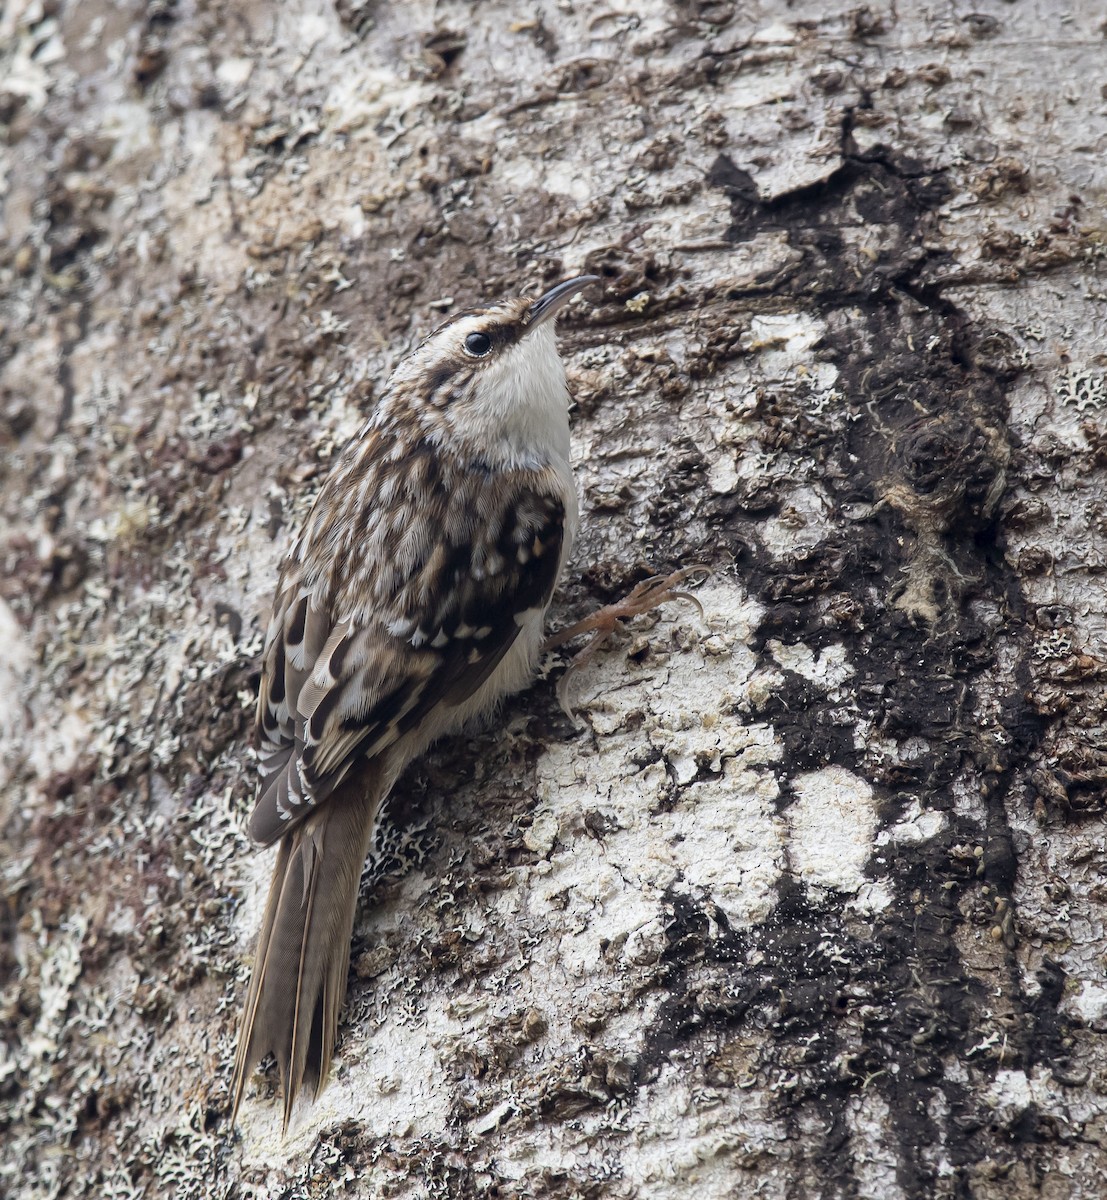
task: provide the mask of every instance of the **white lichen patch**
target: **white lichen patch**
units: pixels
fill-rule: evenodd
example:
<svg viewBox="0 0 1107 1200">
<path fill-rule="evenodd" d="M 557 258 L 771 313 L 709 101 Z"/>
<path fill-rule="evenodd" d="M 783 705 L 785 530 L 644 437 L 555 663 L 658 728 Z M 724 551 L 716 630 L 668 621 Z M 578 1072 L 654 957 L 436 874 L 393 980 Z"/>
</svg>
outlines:
<svg viewBox="0 0 1107 1200">
<path fill-rule="evenodd" d="M 39 779 L 45 781 L 55 774 L 69 770 L 76 764 L 81 754 L 87 750 L 92 737 L 92 727 L 82 709 L 85 707 L 77 697 L 69 697 L 60 703 L 50 719 L 35 723 L 34 736 L 27 740 L 26 761 Z"/>
<path fill-rule="evenodd" d="M 1006 1130 L 1018 1125 L 1030 1111 L 1053 1121 L 1062 1136 L 1089 1121 L 1097 1121 L 1089 1107 L 1058 1081 L 1048 1067 L 1039 1065 L 1028 1071 L 1013 1069 L 1000 1069 L 984 1090 L 982 1098 L 987 1109 L 991 1109 L 991 1119 Z"/>
<path fill-rule="evenodd" d="M 759 314 L 751 318 L 747 343 L 749 351 L 758 355 L 760 369 L 768 380 L 810 383 L 817 391 L 827 391 L 833 387 L 838 377 L 838 369 L 831 363 L 817 360 L 812 351 L 825 335 L 826 327 L 822 320 L 805 312 Z"/>
<path fill-rule="evenodd" d="M 605 1111 L 586 1113 L 575 1121 L 577 1147 L 618 1143 L 624 1172 L 641 1183 L 640 1192 L 654 1200 L 683 1200 L 693 1193 L 698 1200 L 727 1200 L 734 1195 L 735 1178 L 759 1179 L 768 1186 L 776 1160 L 788 1153 L 789 1134 L 758 1093 L 735 1087 L 717 1088 L 690 1084 L 674 1066 L 666 1065 L 656 1078 L 638 1089 L 632 1106 L 612 1105 Z M 550 1126 L 544 1122 L 530 1131 L 525 1143 L 505 1137 L 497 1147 L 497 1165 L 509 1178 L 518 1179 L 537 1168 L 563 1172 L 572 1160 L 583 1166 L 589 1158 L 568 1153 L 551 1133 Z M 510 1101 L 488 1115 L 488 1120 L 512 1110 Z M 751 1061 L 749 1081 L 756 1075 Z"/>
<path fill-rule="evenodd" d="M 900 820 L 887 829 L 880 832 L 874 841 L 877 846 L 889 844 L 914 845 L 935 838 L 946 826 L 946 815 L 939 810 L 923 810 L 917 800 L 913 800 Z"/>
<path fill-rule="evenodd" d="M 675 1069 L 663 1069 L 656 1082 L 642 1089 L 628 1121 L 633 1136 L 623 1156 L 644 1185 L 643 1193 L 653 1200 L 683 1200 L 692 1195 L 698 1200 L 727 1200 L 736 1195 L 735 1182 L 739 1171 L 755 1168 L 763 1182 L 772 1179 L 767 1170 L 774 1156 L 779 1155 L 788 1135 L 782 1127 L 761 1111 L 750 1093 L 735 1088 L 717 1089 L 691 1087 Z"/>
<path fill-rule="evenodd" d="M 738 472 L 735 456 L 731 455 L 721 455 L 713 460 L 709 468 L 707 477 L 708 485 L 715 494 L 726 495 L 735 491 L 741 481 L 741 477 Z"/>
<path fill-rule="evenodd" d="M 41 8 L 35 13 L 20 11 L 37 6 L 13 4 L 0 13 L 0 44 L 4 44 L 6 61 L 2 85 L 3 93 L 25 101 L 30 112 L 38 112 L 44 107 L 55 81 L 54 75 L 46 68 L 57 64 L 62 55 L 57 36 L 57 21 L 44 19 Z"/>
<path fill-rule="evenodd" d="M 775 901 L 775 887 L 782 866 L 785 829 L 774 808 L 779 789 L 774 776 L 764 771 L 752 770 L 733 759 L 725 764 L 722 777 L 693 785 L 679 807 L 661 824 L 679 850 L 674 856 L 674 865 L 679 864 L 685 882 L 693 891 L 711 897 L 733 925 L 753 924 L 767 916 Z M 766 739 L 765 748 L 778 758 L 778 747 Z"/>
<path fill-rule="evenodd" d="M 882 1200 L 900 1200 L 905 1194 L 898 1180 L 898 1158 L 893 1146 L 888 1144 L 884 1131 L 888 1128 L 889 1106 L 877 1089 L 867 1089 L 862 1096 L 852 1097 L 847 1109 L 848 1125 L 857 1141 L 865 1145 L 867 1153 L 854 1159 L 861 1195 Z"/>
<path fill-rule="evenodd" d="M 574 876 L 573 889 L 588 886 L 582 855 L 600 874 L 619 869 L 619 861 L 638 862 L 638 880 L 628 881 L 648 905 L 644 914 L 634 908 L 635 923 L 652 920 L 659 895 L 682 879 L 681 887 L 710 897 L 734 921 L 752 921 L 767 910 L 780 861 L 783 834 L 773 808 L 778 786 L 772 769 L 781 751 L 772 728 L 746 720 L 756 659 L 745 645 L 760 611 L 734 587 L 711 586 L 698 591 L 705 619 L 688 618 L 702 633 L 689 649 L 663 653 L 673 631 L 687 626 L 668 615 L 648 637 L 653 651 L 642 668 L 615 655 L 587 677 L 589 699 L 582 705 L 601 739 L 597 753 L 584 753 L 578 743 L 550 746 L 537 767 L 540 807 L 534 822 L 542 828 L 555 819 L 562 837 L 549 862 L 553 870 L 542 886 L 555 890 L 567 886 L 566 873 Z M 580 838 L 582 818 L 594 810 L 616 827 L 598 842 Z M 614 938 L 638 926 L 632 925 L 605 933 Z"/>
<path fill-rule="evenodd" d="M 852 907 L 856 912 L 867 915 L 883 912 L 891 906 L 894 900 L 892 889 L 886 882 L 879 880 L 874 881 L 866 881 L 857 891 L 852 902 Z"/>
<path fill-rule="evenodd" d="M 31 669 L 31 648 L 9 606 L 0 599 L 0 642 L 6 649 L 0 660 L 0 796 L 4 793 L 10 769 L 7 765 L 10 757 L 14 767 L 16 737 L 22 718 L 22 698 L 27 691 L 25 676 Z M 7 804 L 0 798 L 0 819 L 6 814 Z"/>
<path fill-rule="evenodd" d="M 838 368 L 816 357 L 815 348 L 827 330 L 822 319 L 799 313 L 753 315 L 740 335 L 742 355 L 719 365 L 707 389 L 693 391 L 683 413 L 708 464 L 708 484 L 715 494 L 730 494 L 744 485 L 755 490 L 770 484 L 791 486 L 779 513 L 766 521 L 765 541 L 781 554 L 817 544 L 825 535 L 832 508 L 823 490 L 807 483 L 796 487 L 795 464 L 787 454 L 760 446 L 764 429 L 757 410 L 765 400 L 801 408 L 813 420 L 823 420 L 842 399 L 835 387 Z M 693 333 L 683 346 L 675 344 L 669 349 L 675 363 L 710 352 Z"/>
<path fill-rule="evenodd" d="M 1065 1015 L 1101 1032 L 1107 1029 L 1107 986 L 1097 981 L 1085 979 L 1073 982 L 1075 986 L 1063 998 L 1060 1008 Z"/>
<path fill-rule="evenodd" d="M 789 853 L 795 874 L 809 886 L 851 894 L 858 894 L 865 883 L 864 869 L 872 852 L 877 823 L 877 816 L 872 788 L 865 780 L 837 764 L 799 775 L 791 783 L 796 799 L 786 812 L 790 829 Z"/>
<path fill-rule="evenodd" d="M 1103 373 L 1073 366 L 1068 366 L 1057 375 L 1054 392 L 1061 403 L 1075 408 L 1080 412 L 1101 410 L 1107 406 L 1107 377 Z"/>
<path fill-rule="evenodd" d="M 1033 1102 L 1034 1092 L 1031 1081 L 1026 1072 L 1018 1070 L 1000 1070 L 996 1074 L 987 1093 L 987 1099 L 1002 1124 L 1008 1126 L 1017 1121 Z"/>
<path fill-rule="evenodd" d="M 802 486 L 784 495 L 780 512 L 764 518 L 761 535 L 764 544 L 771 549 L 777 559 L 793 556 L 799 551 L 814 547 L 826 538 L 832 517 L 833 507 L 823 490 L 813 486 Z"/>
<path fill-rule="evenodd" d="M 39 983 L 38 994 L 41 1009 L 33 1031 L 22 1048 L 31 1059 L 46 1059 L 56 1053 L 74 985 L 81 973 L 81 946 L 89 923 L 85 914 L 76 913 L 47 941 L 44 937 L 38 950 L 42 954 L 38 964 Z M 27 942 L 21 939 L 15 948 L 23 970 L 28 970 L 30 966 L 25 957 Z"/>
<path fill-rule="evenodd" d="M 742 72 L 728 80 L 717 102 L 720 109 L 729 115 L 728 132 L 734 141 L 753 141 L 767 147 L 771 138 L 778 152 L 772 154 L 758 153 L 740 157 L 737 164 L 749 170 L 762 200 L 770 200 L 826 180 L 837 168 L 841 160 L 840 117 L 833 102 L 821 111 L 806 98 L 799 100 L 807 90 L 793 60 L 796 55 L 791 44 L 777 40 L 776 33 L 782 26 L 775 24 L 765 28 L 772 31 L 764 53 L 778 60 L 757 73 Z M 786 129 L 780 113 L 803 109 L 804 118 Z"/>
<path fill-rule="evenodd" d="M 829 691 L 838 688 L 854 674 L 853 668 L 847 661 L 845 645 L 838 643 L 826 647 L 817 654 L 805 643 L 786 645 L 774 639 L 768 642 L 768 647 L 776 662 L 783 668 L 793 672 Z"/>
</svg>

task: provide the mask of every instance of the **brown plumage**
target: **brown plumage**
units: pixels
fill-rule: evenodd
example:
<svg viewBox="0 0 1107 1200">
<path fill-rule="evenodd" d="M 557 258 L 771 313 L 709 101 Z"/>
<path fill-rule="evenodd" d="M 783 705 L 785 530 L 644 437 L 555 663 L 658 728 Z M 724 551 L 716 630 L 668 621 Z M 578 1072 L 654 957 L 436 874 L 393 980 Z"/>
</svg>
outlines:
<svg viewBox="0 0 1107 1200">
<path fill-rule="evenodd" d="M 308 817 L 291 835 L 281 840 L 259 939 L 255 967 L 247 998 L 235 1067 L 233 1113 L 236 1117 L 249 1068 L 268 1050 L 275 1054 L 284 1088 L 283 1124 L 287 1127 L 295 1097 L 303 1086 L 311 1087 L 316 1098 L 325 1083 L 334 1048 L 338 1017 L 345 991 L 351 937 L 362 864 L 369 849 L 378 802 L 374 779 L 352 780 L 335 793 L 324 808 Z"/>
<path fill-rule="evenodd" d="M 576 531 L 577 503 L 570 465 L 565 378 L 549 318 L 592 279 L 584 276 L 553 289 L 537 301 L 520 300 L 461 315 L 434 333 L 397 368 L 375 414 L 339 456 L 281 570 L 265 645 L 256 726 L 262 780 L 249 831 L 256 842 L 280 843 L 240 1033 L 232 1086 L 232 1119 L 237 1115 L 249 1070 L 269 1052 L 276 1056 L 284 1094 L 284 1124 L 302 1086 L 319 1094 L 328 1077 L 345 986 L 360 873 L 388 792 L 404 767 L 434 740 L 495 707 L 505 695 L 529 683 L 541 645 L 545 612 Z"/>
</svg>

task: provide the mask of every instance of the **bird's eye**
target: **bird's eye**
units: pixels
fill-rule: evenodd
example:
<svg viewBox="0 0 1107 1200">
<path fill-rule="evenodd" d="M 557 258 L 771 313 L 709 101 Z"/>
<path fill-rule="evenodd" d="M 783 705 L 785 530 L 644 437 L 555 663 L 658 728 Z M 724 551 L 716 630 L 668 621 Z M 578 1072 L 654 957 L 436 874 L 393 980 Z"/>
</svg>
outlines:
<svg viewBox="0 0 1107 1200">
<path fill-rule="evenodd" d="M 491 339 L 486 333 L 475 332 L 468 335 L 464 342 L 465 352 L 470 356 L 479 358 L 487 355 L 492 347 Z"/>
</svg>

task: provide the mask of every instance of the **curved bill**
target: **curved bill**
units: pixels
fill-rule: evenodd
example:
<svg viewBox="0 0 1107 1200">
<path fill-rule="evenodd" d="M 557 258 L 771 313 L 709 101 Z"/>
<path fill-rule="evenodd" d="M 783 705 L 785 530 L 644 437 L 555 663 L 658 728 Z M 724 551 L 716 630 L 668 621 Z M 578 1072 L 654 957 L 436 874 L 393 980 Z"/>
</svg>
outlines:
<svg viewBox="0 0 1107 1200">
<path fill-rule="evenodd" d="M 582 275 L 559 283 L 549 290 L 533 303 L 526 317 L 526 323 L 529 330 L 552 318 L 569 300 L 591 284 L 601 282 L 600 277 L 593 275 Z"/>
</svg>

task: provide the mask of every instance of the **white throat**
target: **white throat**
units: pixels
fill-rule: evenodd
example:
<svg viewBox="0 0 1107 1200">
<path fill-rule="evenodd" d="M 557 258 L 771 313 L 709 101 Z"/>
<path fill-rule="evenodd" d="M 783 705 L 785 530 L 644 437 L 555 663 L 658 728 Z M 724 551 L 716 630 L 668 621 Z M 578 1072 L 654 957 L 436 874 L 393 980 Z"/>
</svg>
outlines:
<svg viewBox="0 0 1107 1200">
<path fill-rule="evenodd" d="M 522 338 L 496 362 L 490 363 L 479 382 L 478 394 L 470 401 L 466 432 L 476 432 L 487 450 L 487 457 L 498 466 L 506 468 L 532 468 L 553 462 L 568 463 L 570 452 L 568 413 L 569 398 L 564 367 L 556 347 L 553 322 L 549 321 Z"/>
</svg>

